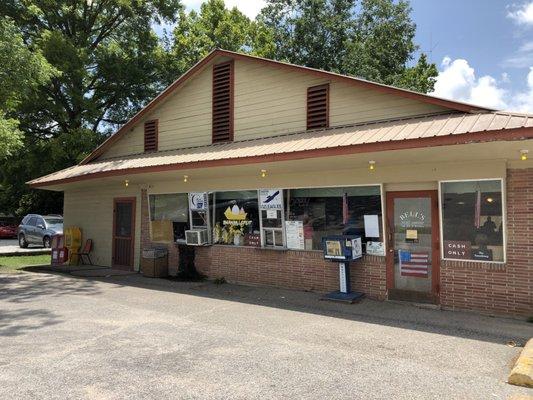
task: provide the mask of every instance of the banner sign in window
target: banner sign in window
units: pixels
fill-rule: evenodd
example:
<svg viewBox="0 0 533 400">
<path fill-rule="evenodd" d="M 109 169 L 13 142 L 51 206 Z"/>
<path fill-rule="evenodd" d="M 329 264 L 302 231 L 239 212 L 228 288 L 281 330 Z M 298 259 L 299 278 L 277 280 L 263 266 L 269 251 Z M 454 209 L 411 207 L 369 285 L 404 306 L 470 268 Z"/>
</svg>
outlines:
<svg viewBox="0 0 533 400">
<path fill-rule="evenodd" d="M 194 193 L 189 193 L 189 206 L 191 211 L 203 211 L 207 210 L 208 204 L 208 197 L 206 192 L 192 192 Z"/>
<path fill-rule="evenodd" d="M 280 189 L 259 189 L 259 203 L 260 209 L 266 210 L 269 209 L 282 209 L 283 201 L 283 191 Z"/>
</svg>

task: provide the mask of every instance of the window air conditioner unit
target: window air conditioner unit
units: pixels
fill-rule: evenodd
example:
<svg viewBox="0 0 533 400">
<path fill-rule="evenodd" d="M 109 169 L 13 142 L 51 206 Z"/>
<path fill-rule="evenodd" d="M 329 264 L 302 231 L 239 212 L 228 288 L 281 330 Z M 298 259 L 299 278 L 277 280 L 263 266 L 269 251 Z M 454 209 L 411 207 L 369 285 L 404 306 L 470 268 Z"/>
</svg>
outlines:
<svg viewBox="0 0 533 400">
<path fill-rule="evenodd" d="M 186 243 L 188 245 L 198 246 L 203 245 L 208 243 L 208 231 L 205 229 L 197 229 L 193 230 L 187 230 L 185 231 Z"/>
</svg>

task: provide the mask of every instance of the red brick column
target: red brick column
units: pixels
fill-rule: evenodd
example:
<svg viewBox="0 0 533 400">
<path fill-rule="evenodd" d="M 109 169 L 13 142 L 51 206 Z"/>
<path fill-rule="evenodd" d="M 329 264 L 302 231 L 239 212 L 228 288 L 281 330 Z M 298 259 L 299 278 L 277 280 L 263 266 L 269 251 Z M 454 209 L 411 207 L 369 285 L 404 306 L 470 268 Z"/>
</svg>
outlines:
<svg viewBox="0 0 533 400">
<path fill-rule="evenodd" d="M 460 261 L 443 261 L 441 269 L 441 305 L 453 309 L 468 309 L 498 314 L 525 315 L 533 316 L 533 169 L 513 169 L 507 171 L 507 264 L 479 263 Z"/>
</svg>

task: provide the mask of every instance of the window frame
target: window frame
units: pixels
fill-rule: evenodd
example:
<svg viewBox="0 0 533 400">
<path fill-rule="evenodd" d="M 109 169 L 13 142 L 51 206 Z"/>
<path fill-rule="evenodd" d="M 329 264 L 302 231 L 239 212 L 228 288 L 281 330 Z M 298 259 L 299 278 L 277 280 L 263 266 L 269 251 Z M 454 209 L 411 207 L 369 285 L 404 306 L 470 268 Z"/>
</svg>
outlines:
<svg viewBox="0 0 533 400">
<path fill-rule="evenodd" d="M 506 182 L 504 178 L 499 177 L 497 178 L 462 179 L 448 180 L 438 180 L 438 195 L 439 217 L 439 228 L 440 252 L 441 260 L 446 261 L 455 261 L 473 263 L 499 264 L 499 265 L 507 263 L 507 208 L 506 199 L 507 195 L 506 188 Z M 443 233 L 444 229 L 443 222 L 442 186 L 443 183 L 466 182 L 479 182 L 481 181 L 499 181 L 501 189 L 502 220 L 503 225 L 502 230 L 503 261 L 470 260 L 447 258 L 444 257 L 444 242 Z"/>
<path fill-rule="evenodd" d="M 170 242 L 166 242 L 154 241 L 152 238 L 152 213 L 151 209 L 150 196 L 165 195 L 174 195 L 185 194 L 187 198 L 187 208 L 188 222 L 190 227 L 191 222 L 190 213 L 190 209 L 188 200 L 189 198 L 189 192 L 178 192 L 174 191 L 166 192 L 154 192 L 152 193 L 147 191 L 146 195 L 147 195 L 148 216 L 149 228 L 149 234 L 150 242 L 154 243 L 173 244 L 185 244 L 185 239 L 179 239 L 175 241 Z"/>
<path fill-rule="evenodd" d="M 301 189 L 339 188 L 366 187 L 379 187 L 381 202 L 381 215 L 382 217 L 381 230 L 383 238 L 384 254 L 376 257 L 387 257 L 388 243 L 386 231 L 386 205 L 384 183 L 369 183 L 367 184 L 324 185 L 316 186 L 304 186 L 292 187 L 274 186 L 278 189 L 283 190 L 284 194 L 286 190 Z M 285 226 L 283 226 L 283 233 L 284 247 L 266 247 L 262 245 L 260 247 L 252 246 L 237 246 L 212 243 L 212 226 L 208 226 L 209 245 L 216 246 L 226 246 L 252 248 L 263 250 L 285 250 L 313 252 L 324 252 L 321 250 L 304 250 L 288 249 L 286 246 L 286 237 Z M 215 204 L 216 192 L 245 191 L 257 191 L 259 205 L 259 189 L 266 189 L 265 187 L 248 189 L 242 188 L 230 190 L 226 188 L 222 189 L 210 189 L 205 191 L 209 195 L 213 194 L 213 204 Z M 147 191 L 147 196 L 151 195 L 168 194 L 178 194 L 183 193 L 187 194 L 187 199 L 189 193 L 198 192 L 198 190 L 190 191 L 165 191 L 156 190 L 152 191 Z M 211 221 L 210 222 L 214 221 L 214 210 L 209 217 Z M 287 209 L 284 198 L 283 208 L 284 215 Z M 148 204 L 149 219 L 151 218 L 150 211 L 150 205 Z M 259 216 L 260 225 L 262 225 L 261 218 L 261 212 Z M 285 214 L 282 221 L 287 221 Z M 261 236 L 261 241 L 264 239 Z"/>
</svg>

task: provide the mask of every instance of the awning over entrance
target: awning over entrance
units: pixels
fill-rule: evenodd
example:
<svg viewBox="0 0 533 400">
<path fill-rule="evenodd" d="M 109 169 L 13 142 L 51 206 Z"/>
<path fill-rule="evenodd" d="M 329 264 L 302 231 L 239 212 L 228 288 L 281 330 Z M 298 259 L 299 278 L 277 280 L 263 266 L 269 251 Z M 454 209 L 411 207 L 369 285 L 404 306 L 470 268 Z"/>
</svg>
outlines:
<svg viewBox="0 0 533 400">
<path fill-rule="evenodd" d="M 521 114 L 498 112 L 476 114 L 451 113 L 393 120 L 282 135 L 268 138 L 189 148 L 132 155 L 127 157 L 104 159 L 87 164 L 74 166 L 28 182 L 31 186 L 39 187 L 109 176 L 187 169 L 303 159 L 321 157 L 393 150 L 422 148 L 461 144 L 528 139 L 533 137 L 533 116 Z"/>
</svg>

